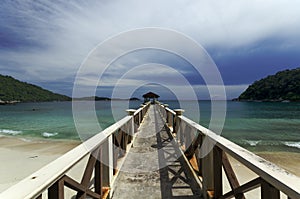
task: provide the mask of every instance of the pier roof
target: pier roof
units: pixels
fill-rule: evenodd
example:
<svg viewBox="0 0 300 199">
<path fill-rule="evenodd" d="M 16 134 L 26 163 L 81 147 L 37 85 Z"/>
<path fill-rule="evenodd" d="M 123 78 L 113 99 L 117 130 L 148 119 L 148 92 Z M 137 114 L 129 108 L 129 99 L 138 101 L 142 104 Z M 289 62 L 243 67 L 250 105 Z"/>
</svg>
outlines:
<svg viewBox="0 0 300 199">
<path fill-rule="evenodd" d="M 152 92 L 147 92 L 149 93 L 144 94 L 143 97 L 144 98 L 159 98 L 160 96 Z"/>
</svg>

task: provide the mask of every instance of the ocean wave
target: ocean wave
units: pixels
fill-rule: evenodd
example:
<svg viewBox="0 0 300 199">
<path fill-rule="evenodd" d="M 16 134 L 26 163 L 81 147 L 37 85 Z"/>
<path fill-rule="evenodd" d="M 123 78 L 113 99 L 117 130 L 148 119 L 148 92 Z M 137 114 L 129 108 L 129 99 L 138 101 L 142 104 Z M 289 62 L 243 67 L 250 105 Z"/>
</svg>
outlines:
<svg viewBox="0 0 300 199">
<path fill-rule="evenodd" d="M 24 142 L 34 142 L 30 139 L 26 138 L 19 138 L 19 140 L 22 140 Z"/>
<path fill-rule="evenodd" d="M 0 133 L 5 134 L 11 135 L 16 136 L 14 135 L 22 134 L 22 131 L 18 131 L 6 129 L 0 129 Z"/>
<path fill-rule="evenodd" d="M 30 138 L 20 138 L 18 139 L 24 141 L 22 142 L 35 143 L 45 143 L 45 141 L 38 140 L 33 138 L 34 139 Z"/>
<path fill-rule="evenodd" d="M 257 146 L 257 144 L 261 142 L 260 140 L 256 141 L 258 140 L 245 140 L 245 142 L 251 146 Z"/>
<path fill-rule="evenodd" d="M 294 147 L 300 149 L 300 142 L 283 142 L 283 144 L 290 147 Z"/>
<path fill-rule="evenodd" d="M 56 133 L 52 133 L 44 132 L 43 131 L 42 136 L 47 138 L 52 137 L 58 135 L 58 133 L 54 132 Z"/>
</svg>

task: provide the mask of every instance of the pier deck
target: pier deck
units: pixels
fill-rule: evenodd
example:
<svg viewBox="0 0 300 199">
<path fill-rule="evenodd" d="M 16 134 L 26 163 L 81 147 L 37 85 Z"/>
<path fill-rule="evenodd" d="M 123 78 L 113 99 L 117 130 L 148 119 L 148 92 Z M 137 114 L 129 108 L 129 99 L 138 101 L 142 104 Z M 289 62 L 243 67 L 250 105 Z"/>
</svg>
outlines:
<svg viewBox="0 0 300 199">
<path fill-rule="evenodd" d="M 156 101 L 154 106 L 147 103 L 142 104 L 138 110 L 128 109 L 128 115 L 92 137 L 57 159 L 24 179 L 0 194 L 0 198 L 29 199 L 48 199 L 85 198 L 105 199 L 112 198 L 116 199 L 127 198 L 133 199 L 138 198 L 169 198 L 173 199 L 188 198 L 213 199 L 246 198 L 277 199 L 284 198 L 293 199 L 300 198 L 300 178 L 291 174 L 275 165 L 252 153 L 182 115 L 183 109 L 171 110 L 167 105 Z M 232 166 L 231 158 L 248 168 L 249 171 L 254 173 L 255 177 L 246 181 L 240 181 L 238 174 Z M 225 183 L 230 185 L 225 189 Z M 72 171 L 78 175 L 73 175 Z"/>
<path fill-rule="evenodd" d="M 166 131 L 165 124 L 158 111 L 154 105 L 151 105 L 136 135 L 133 146 L 130 150 L 120 171 L 118 178 L 116 179 L 113 197 L 114 199 L 123 198 L 195 198 L 201 198 L 202 192 L 199 184 L 194 177 L 176 142 L 172 138 L 171 134 Z"/>
</svg>

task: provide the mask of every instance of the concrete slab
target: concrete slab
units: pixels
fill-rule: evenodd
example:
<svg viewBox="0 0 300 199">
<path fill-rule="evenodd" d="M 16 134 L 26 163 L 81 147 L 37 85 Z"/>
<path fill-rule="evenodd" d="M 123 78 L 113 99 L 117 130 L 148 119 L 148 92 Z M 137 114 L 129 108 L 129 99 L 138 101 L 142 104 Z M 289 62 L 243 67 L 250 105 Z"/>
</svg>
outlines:
<svg viewBox="0 0 300 199">
<path fill-rule="evenodd" d="M 151 105 L 147 114 L 144 119 L 144 121 L 140 127 L 133 144 L 133 148 L 131 148 L 125 161 L 115 182 L 113 197 L 114 199 L 125 198 L 135 199 L 136 198 L 150 199 L 163 198 L 172 198 L 176 199 L 183 198 L 202 198 L 202 193 L 200 188 L 188 168 L 187 164 L 181 156 L 178 148 L 174 141 L 165 129 L 164 123 L 156 109 L 155 105 Z"/>
</svg>

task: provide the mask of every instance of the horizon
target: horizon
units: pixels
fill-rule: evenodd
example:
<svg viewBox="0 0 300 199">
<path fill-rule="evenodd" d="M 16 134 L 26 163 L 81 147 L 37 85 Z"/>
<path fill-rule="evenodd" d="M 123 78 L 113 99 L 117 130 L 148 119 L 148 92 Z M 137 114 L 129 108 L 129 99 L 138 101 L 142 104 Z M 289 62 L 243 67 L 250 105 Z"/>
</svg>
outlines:
<svg viewBox="0 0 300 199">
<path fill-rule="evenodd" d="M 253 82 L 286 69 L 294 69 L 300 67 L 300 48 L 298 36 L 300 32 L 300 15 L 298 9 L 300 2 L 295 2 L 288 4 L 282 0 L 261 2 L 257 1 L 247 1 L 243 2 L 231 1 L 222 2 L 216 1 L 192 1 L 188 2 L 174 1 L 161 2 L 157 0 L 150 3 L 133 0 L 109 2 L 92 0 L 87 2 L 74 1 L 70 3 L 46 0 L 48 1 L 18 1 L 14 2 L 6 1 L 1 4 L 0 34 L 0 69 L 2 75 L 8 75 L 25 82 L 36 85 L 56 93 L 71 96 L 76 73 L 86 57 L 96 45 L 122 32 L 139 28 L 152 27 L 174 30 L 186 35 L 198 43 L 205 49 L 216 65 L 224 83 L 228 100 L 238 97 Z M 99 86 L 94 95 L 111 98 L 116 83 L 122 73 L 126 74 L 132 67 L 147 63 L 166 65 L 179 72 L 184 76 L 196 92 L 200 100 L 218 99 L 218 95 L 210 96 L 208 92 L 204 81 L 194 71 L 189 63 L 177 55 L 159 50 L 146 49 L 132 52 L 114 61 L 104 77 L 103 86 Z M 142 85 L 131 95 L 135 97 L 150 90 L 155 91 L 166 98 L 175 98 L 172 90 L 161 85 L 149 85 L 146 80 L 150 80 L 155 83 L 166 78 L 166 70 L 157 68 L 154 74 L 150 69 L 127 77 L 126 81 L 122 82 L 122 92 L 119 96 L 125 96 L 132 85 Z M 172 74 L 168 74 L 170 85 L 180 92 L 186 90 L 178 82 L 172 80 Z M 91 76 L 86 85 L 91 82 L 100 78 Z M 219 84 L 211 85 L 215 91 L 220 89 Z M 180 41 L 176 48 L 181 49 Z M 180 8 L 180 13 L 176 12 Z"/>
</svg>

